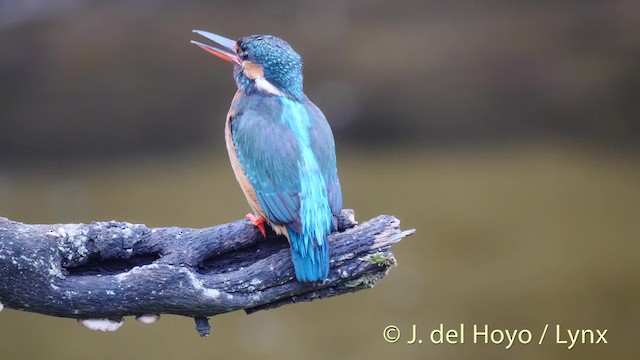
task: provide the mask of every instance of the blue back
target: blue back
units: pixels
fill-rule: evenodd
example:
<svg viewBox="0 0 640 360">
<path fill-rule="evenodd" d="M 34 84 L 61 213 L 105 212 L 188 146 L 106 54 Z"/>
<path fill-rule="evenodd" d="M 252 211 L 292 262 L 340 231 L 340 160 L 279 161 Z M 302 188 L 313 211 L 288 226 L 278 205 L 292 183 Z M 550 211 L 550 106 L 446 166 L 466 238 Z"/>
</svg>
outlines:
<svg viewBox="0 0 640 360">
<path fill-rule="evenodd" d="M 291 98 L 278 96 L 265 96 L 258 93 L 249 93 L 240 97 L 234 105 L 235 115 L 231 120 L 232 135 L 239 162 L 256 193 L 259 202 L 270 222 L 286 226 L 290 241 L 296 276 L 300 281 L 313 281 L 325 279 L 328 275 L 329 261 L 327 237 L 333 227 L 334 216 L 340 212 L 342 205 L 342 196 L 336 168 L 335 146 L 332 132 L 322 112 L 304 96 L 300 102 Z"/>
</svg>

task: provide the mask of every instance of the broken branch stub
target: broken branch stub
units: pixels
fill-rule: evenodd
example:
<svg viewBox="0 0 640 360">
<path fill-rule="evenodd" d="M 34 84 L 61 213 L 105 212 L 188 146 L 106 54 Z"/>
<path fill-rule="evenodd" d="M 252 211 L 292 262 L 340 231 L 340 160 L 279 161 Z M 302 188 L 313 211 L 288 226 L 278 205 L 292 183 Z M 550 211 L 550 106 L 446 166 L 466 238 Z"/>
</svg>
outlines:
<svg viewBox="0 0 640 360">
<path fill-rule="evenodd" d="M 198 333 L 206 336 L 210 330 L 207 318 L 222 313 L 243 309 L 248 313 L 297 302 L 329 297 L 372 287 L 397 263 L 388 248 L 404 237 L 413 234 L 414 230 L 401 232 L 398 221 L 394 216 L 382 215 L 358 225 L 351 210 L 343 210 L 338 219 L 338 230 L 329 236 L 331 265 L 329 279 L 312 285 L 296 282 L 288 244 L 285 238 L 269 232 L 266 240 L 248 220 L 241 220 L 204 229 L 171 227 L 163 228 L 149 228 L 143 225 L 112 221 L 81 224 L 30 225 L 0 218 L 0 303 L 10 308 L 56 316 L 80 319 L 108 319 L 119 324 L 123 316 L 132 315 L 150 322 L 155 314 L 176 314 L 196 318 Z M 110 327 L 103 324 L 93 324 L 94 328 Z"/>
</svg>

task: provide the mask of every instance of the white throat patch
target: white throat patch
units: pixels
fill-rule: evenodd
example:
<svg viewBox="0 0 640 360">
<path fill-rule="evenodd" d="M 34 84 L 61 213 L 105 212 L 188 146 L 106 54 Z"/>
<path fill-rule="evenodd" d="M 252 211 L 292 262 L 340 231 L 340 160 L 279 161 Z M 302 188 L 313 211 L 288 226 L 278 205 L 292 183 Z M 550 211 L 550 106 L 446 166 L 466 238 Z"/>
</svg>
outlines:
<svg viewBox="0 0 640 360">
<path fill-rule="evenodd" d="M 257 88 L 261 91 L 277 96 L 285 96 L 280 90 L 263 77 L 261 76 L 254 79 Z"/>
</svg>

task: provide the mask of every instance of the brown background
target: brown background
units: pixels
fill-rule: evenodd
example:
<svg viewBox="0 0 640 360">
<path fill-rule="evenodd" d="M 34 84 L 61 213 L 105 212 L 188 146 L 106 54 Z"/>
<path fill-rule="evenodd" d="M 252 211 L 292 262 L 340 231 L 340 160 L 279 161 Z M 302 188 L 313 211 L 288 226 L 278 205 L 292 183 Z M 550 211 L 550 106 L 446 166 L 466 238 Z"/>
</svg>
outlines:
<svg viewBox="0 0 640 360">
<path fill-rule="evenodd" d="M 640 165 L 638 158 L 640 71 L 640 8 L 635 1 L 485 1 L 338 2 L 165 1 L 9 0 L 0 4 L 0 216 L 31 223 L 83 222 L 116 219 L 156 226 L 208 226 L 241 218 L 248 210 L 228 164 L 223 143 L 223 119 L 234 91 L 230 66 L 189 44 L 192 29 L 203 29 L 234 38 L 254 33 L 277 34 L 290 42 L 305 59 L 305 92 L 324 110 L 336 133 L 345 207 L 354 208 L 360 221 L 384 212 L 399 216 L 404 228 L 417 228 L 418 233 L 393 248 L 399 264 L 375 289 L 308 304 L 299 304 L 249 316 L 238 312 L 212 318 L 213 333 L 208 339 L 197 338 L 191 319 L 165 315 L 157 325 L 144 326 L 129 318 L 121 330 L 108 334 L 85 331 L 72 321 L 5 309 L 0 315 L 0 359 L 224 358 L 309 358 L 580 359 L 621 358 L 636 353 L 640 319 L 639 260 Z M 532 344 L 512 347 L 470 343 L 470 332 L 464 345 L 405 344 L 413 323 L 426 335 L 441 323 L 452 328 L 464 323 L 469 332 L 474 324 L 509 330 L 528 329 L 534 334 Z M 552 331 L 543 345 L 536 343 L 544 324 L 571 329 L 608 329 L 607 345 L 555 345 Z M 390 323 L 400 327 L 403 337 L 397 344 L 385 344 L 381 331 Z"/>
</svg>

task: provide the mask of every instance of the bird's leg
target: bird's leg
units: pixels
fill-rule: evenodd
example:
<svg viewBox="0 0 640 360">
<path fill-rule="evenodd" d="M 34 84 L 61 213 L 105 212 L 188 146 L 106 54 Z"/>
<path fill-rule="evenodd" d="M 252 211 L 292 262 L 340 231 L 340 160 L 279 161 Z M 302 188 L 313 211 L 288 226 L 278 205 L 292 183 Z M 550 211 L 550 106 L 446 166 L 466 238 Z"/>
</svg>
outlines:
<svg viewBox="0 0 640 360">
<path fill-rule="evenodd" d="M 266 220 L 265 217 L 261 216 L 256 216 L 251 213 L 246 214 L 246 219 L 247 219 L 255 226 L 261 231 L 262 235 L 266 238 L 266 230 L 264 224 Z"/>
</svg>

